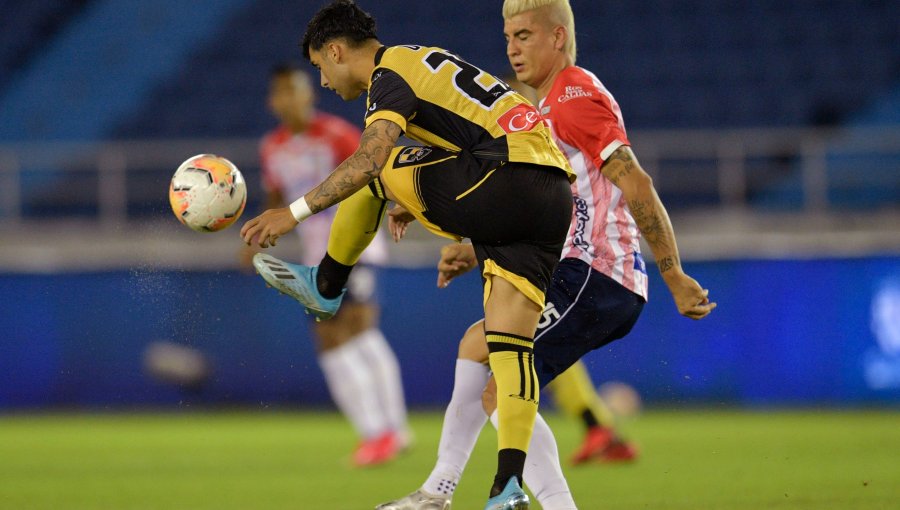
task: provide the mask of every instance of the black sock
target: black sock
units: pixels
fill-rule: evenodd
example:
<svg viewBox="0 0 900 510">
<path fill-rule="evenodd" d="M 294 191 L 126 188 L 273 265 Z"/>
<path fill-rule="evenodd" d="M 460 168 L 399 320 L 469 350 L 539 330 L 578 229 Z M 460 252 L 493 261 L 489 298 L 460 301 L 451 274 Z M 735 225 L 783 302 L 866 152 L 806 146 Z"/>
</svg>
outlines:
<svg viewBox="0 0 900 510">
<path fill-rule="evenodd" d="M 522 485 L 524 465 L 526 457 L 526 453 L 521 450 L 510 448 L 499 450 L 498 457 L 498 467 L 493 486 L 490 493 L 490 497 L 494 497 L 502 492 L 509 480 L 513 476 L 517 477 L 519 485 Z"/>
<path fill-rule="evenodd" d="M 581 416 L 582 419 L 588 429 L 593 427 L 597 427 L 601 424 L 599 422 L 590 409 L 585 409 Z"/>
<path fill-rule="evenodd" d="M 333 299 L 337 297 L 342 293 L 353 267 L 339 263 L 326 253 L 319 266 L 316 277 L 316 281 L 317 289 L 322 296 L 328 299 Z"/>
</svg>

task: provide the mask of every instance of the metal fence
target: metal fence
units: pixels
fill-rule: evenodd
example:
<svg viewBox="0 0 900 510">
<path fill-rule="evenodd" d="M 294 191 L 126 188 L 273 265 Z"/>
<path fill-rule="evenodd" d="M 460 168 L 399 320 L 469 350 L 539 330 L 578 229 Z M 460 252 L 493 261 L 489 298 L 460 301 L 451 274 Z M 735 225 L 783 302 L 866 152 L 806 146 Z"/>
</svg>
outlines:
<svg viewBox="0 0 900 510">
<path fill-rule="evenodd" d="M 900 207 L 900 127 L 843 130 L 791 129 L 761 129 L 635 132 L 630 134 L 637 156 L 653 178 L 668 207 L 675 210 L 703 208 L 740 209 L 773 208 L 811 212 L 834 210 L 849 206 L 864 210 Z M 253 183 L 258 182 L 257 140 L 250 139 L 173 140 L 123 141 L 90 143 L 48 142 L 0 144 L 0 225 L 9 226 L 24 221 L 51 221 L 77 218 L 106 225 L 116 225 L 166 212 L 168 180 L 178 164 L 189 156 L 206 151 L 224 155 L 241 167 L 251 187 L 251 201 L 261 198 Z"/>
<path fill-rule="evenodd" d="M 649 173 L 654 176 L 660 193 L 687 197 L 686 203 L 702 203 L 725 208 L 768 208 L 812 212 L 820 212 L 850 206 L 863 209 L 881 209 L 900 205 L 900 126 L 881 128 L 825 129 L 750 129 L 728 130 L 662 131 L 637 133 L 632 136 L 636 152 Z M 691 201 L 690 196 L 711 198 Z M 758 197 L 768 195 L 764 201 Z"/>
</svg>

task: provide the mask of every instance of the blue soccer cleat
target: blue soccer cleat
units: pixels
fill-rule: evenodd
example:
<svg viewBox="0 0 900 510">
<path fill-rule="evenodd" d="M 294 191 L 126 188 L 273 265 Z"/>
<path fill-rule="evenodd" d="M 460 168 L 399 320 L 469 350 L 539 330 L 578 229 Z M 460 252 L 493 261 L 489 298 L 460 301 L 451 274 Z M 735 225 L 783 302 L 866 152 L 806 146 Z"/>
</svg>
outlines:
<svg viewBox="0 0 900 510">
<path fill-rule="evenodd" d="M 529 506 L 529 498 L 518 484 L 517 477 L 512 476 L 502 492 L 496 496 L 489 499 L 484 510 L 528 510 Z"/>
<path fill-rule="evenodd" d="M 268 284 L 277 290 L 294 298 L 303 305 L 307 312 L 313 314 L 318 321 L 329 319 L 336 313 L 340 306 L 345 290 L 338 297 L 331 299 L 325 298 L 319 293 L 316 283 L 316 276 L 319 266 L 307 266 L 288 263 L 266 254 L 258 253 L 253 257 L 253 264 L 255 268 Z"/>
</svg>

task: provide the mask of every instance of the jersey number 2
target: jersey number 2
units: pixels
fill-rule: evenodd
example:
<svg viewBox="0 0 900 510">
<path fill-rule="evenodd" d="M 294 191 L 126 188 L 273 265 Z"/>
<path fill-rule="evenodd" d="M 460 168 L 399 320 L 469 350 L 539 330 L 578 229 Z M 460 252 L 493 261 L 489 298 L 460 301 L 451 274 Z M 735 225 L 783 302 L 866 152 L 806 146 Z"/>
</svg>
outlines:
<svg viewBox="0 0 900 510">
<path fill-rule="evenodd" d="M 490 88 L 486 88 L 478 82 L 477 78 L 483 74 L 482 70 L 455 56 L 444 52 L 433 51 L 424 58 L 425 64 L 435 73 L 448 62 L 457 68 L 454 78 L 454 84 L 458 91 L 462 93 L 467 98 L 489 110 L 504 95 L 512 91 L 508 85 L 499 80 Z"/>
</svg>

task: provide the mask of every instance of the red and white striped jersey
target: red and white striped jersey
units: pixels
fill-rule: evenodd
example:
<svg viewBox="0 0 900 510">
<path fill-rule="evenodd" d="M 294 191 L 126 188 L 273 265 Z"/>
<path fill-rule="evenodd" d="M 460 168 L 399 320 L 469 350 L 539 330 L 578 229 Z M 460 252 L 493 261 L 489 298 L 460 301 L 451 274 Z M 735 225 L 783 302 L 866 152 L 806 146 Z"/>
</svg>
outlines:
<svg viewBox="0 0 900 510">
<path fill-rule="evenodd" d="M 262 140 L 260 147 L 262 184 L 267 191 L 279 190 L 286 203 L 296 200 L 319 184 L 341 163 L 357 149 L 361 132 L 350 123 L 333 115 L 317 112 L 308 129 L 301 133 L 292 133 L 286 126 L 281 126 L 268 133 Z M 309 217 L 296 228 L 302 239 L 302 264 L 317 265 L 325 253 L 332 220 L 336 206 Z M 365 263 L 380 264 L 386 260 L 387 248 L 383 235 L 378 235 L 360 259 Z"/>
<path fill-rule="evenodd" d="M 629 144 L 620 108 L 611 94 L 593 73 L 577 66 L 571 66 L 560 72 L 547 95 L 540 103 L 541 114 L 550 123 L 555 140 L 577 175 L 577 180 L 572 185 L 574 200 L 573 220 L 562 252 L 562 258 L 576 258 L 590 264 L 592 268 L 610 277 L 635 293 L 647 299 L 648 287 L 646 267 L 640 252 L 640 232 L 624 201 L 621 191 L 599 171 L 608 157 L 620 146 Z"/>
</svg>

